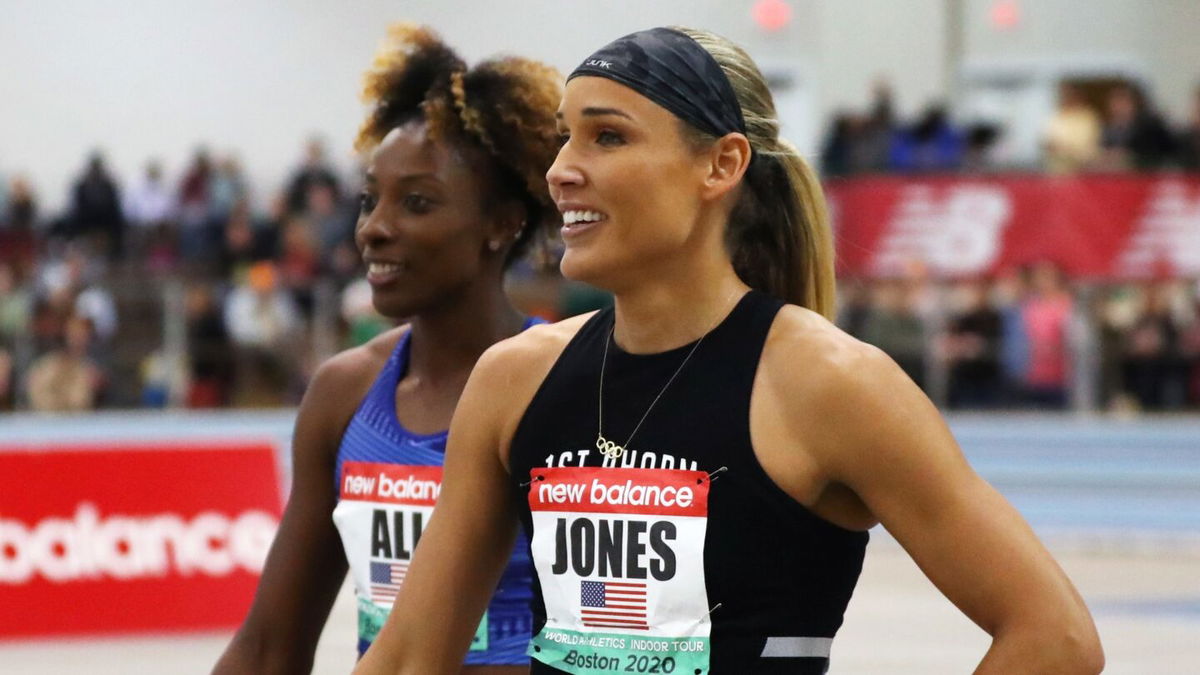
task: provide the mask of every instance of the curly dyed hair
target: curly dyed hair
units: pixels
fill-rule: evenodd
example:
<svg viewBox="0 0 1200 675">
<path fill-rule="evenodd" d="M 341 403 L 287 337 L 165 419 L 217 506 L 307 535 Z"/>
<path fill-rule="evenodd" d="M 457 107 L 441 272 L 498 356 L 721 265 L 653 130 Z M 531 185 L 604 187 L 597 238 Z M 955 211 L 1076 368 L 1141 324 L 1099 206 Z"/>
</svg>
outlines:
<svg viewBox="0 0 1200 675">
<path fill-rule="evenodd" d="M 478 147 L 493 160 L 499 197 L 519 199 L 526 207 L 527 223 L 509 252 L 509 262 L 521 256 L 535 239 L 543 239 L 558 215 L 549 195 L 545 175 L 560 148 L 554 115 L 562 95 L 562 76 L 554 68 L 533 60 L 508 55 L 489 59 L 470 67 L 429 28 L 401 22 L 388 27 L 388 35 L 364 78 L 362 99 L 372 107 L 354 144 L 361 153 L 376 147 L 393 128 L 420 117 L 426 121 L 431 136 Z"/>
</svg>

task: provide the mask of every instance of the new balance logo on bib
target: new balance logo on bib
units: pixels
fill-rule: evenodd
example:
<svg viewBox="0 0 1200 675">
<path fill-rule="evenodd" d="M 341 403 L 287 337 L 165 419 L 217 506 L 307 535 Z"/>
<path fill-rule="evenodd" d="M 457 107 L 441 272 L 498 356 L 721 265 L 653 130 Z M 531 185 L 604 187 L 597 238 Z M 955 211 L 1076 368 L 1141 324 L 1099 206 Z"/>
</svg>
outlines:
<svg viewBox="0 0 1200 675">
<path fill-rule="evenodd" d="M 421 466 L 349 461 L 344 463 L 339 488 L 340 500 L 334 511 L 334 520 L 340 531 L 358 595 L 360 639 L 373 641 L 383 626 L 405 578 L 413 553 L 432 514 L 440 488 L 443 469 L 439 466 Z M 486 614 L 470 649 L 481 650 L 488 648 L 487 619 Z"/>
</svg>

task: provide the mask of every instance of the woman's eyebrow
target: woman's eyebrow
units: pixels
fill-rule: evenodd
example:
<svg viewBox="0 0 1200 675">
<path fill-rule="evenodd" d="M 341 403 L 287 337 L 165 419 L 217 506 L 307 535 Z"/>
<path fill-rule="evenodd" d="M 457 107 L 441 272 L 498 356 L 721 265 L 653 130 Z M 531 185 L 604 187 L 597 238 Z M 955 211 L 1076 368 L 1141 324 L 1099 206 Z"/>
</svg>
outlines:
<svg viewBox="0 0 1200 675">
<path fill-rule="evenodd" d="M 608 116 L 610 115 L 623 117 L 632 121 L 633 119 L 630 115 L 619 109 L 602 107 L 586 107 L 580 112 L 585 117 Z M 563 119 L 564 115 L 561 111 L 556 112 L 556 119 Z"/>
</svg>

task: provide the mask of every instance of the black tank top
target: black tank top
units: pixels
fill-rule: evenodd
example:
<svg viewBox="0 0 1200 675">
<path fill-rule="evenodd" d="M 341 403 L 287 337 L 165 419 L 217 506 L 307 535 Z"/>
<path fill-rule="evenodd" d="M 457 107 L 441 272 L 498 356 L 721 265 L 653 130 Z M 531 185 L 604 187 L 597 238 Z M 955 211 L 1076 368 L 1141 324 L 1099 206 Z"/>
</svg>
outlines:
<svg viewBox="0 0 1200 675">
<path fill-rule="evenodd" d="M 628 354 L 610 341 L 614 318 L 611 308 L 594 315 L 571 340 L 533 398 L 512 439 L 510 463 L 534 563 L 532 673 L 591 673 L 609 672 L 723 674 L 823 673 L 828 669 L 830 646 L 861 570 L 868 534 L 842 529 L 812 514 L 775 484 L 757 461 L 750 439 L 749 416 L 752 387 L 766 336 L 782 302 L 752 290 L 703 341 L 653 408 L 621 457 L 606 457 L 596 446 L 600 371 L 606 342 L 608 355 L 604 379 L 604 437 L 622 443 L 696 343 L 653 355 Z"/>
</svg>

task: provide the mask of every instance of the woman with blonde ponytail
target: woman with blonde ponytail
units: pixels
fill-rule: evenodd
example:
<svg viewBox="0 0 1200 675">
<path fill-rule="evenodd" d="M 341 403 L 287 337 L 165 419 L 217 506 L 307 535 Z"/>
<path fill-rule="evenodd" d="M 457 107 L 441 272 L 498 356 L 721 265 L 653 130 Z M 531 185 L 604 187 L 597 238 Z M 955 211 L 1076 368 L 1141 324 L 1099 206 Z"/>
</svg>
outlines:
<svg viewBox="0 0 1200 675">
<path fill-rule="evenodd" d="M 658 28 L 628 35 L 593 53 L 570 75 L 557 115 L 562 147 L 546 178 L 563 221 L 563 275 L 613 291 L 615 308 L 526 331 L 487 350 L 473 372 L 452 422 L 442 496 L 392 617 L 357 673 L 443 674 L 461 653 L 504 556 L 485 535 L 521 520 L 535 567 L 530 673 L 650 672 L 731 675 L 826 673 L 835 636 L 861 569 L 869 528 L 882 522 L 946 596 L 995 638 L 977 673 L 1098 673 L 1104 660 L 1089 613 L 1070 583 L 1012 507 L 969 468 L 933 405 L 886 355 L 833 327 L 833 252 L 822 194 L 813 172 L 783 138 L 765 80 L 742 49 L 706 31 Z M 446 589 L 454 589 L 455 608 L 446 609 Z"/>
</svg>

